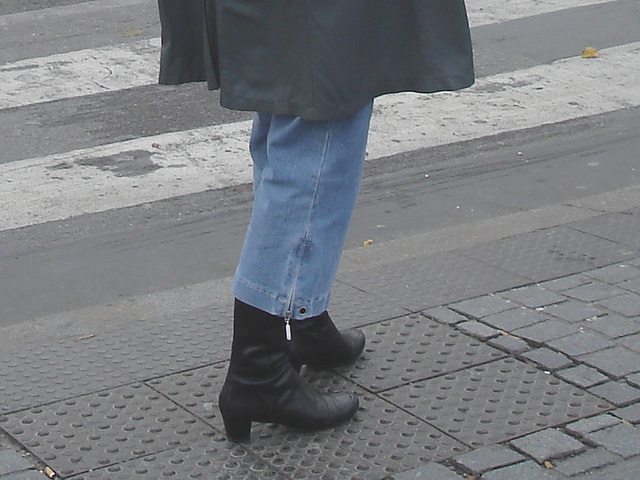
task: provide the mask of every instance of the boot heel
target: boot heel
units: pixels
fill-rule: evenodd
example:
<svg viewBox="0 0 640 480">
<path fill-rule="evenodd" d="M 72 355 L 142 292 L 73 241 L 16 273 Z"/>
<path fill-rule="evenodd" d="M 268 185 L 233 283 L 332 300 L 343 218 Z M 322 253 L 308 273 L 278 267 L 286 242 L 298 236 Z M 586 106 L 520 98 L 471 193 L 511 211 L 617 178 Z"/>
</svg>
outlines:
<svg viewBox="0 0 640 480">
<path fill-rule="evenodd" d="M 250 441 L 252 420 L 240 415 L 223 414 L 222 415 L 227 436 L 230 441 L 236 443 L 245 443 Z"/>
</svg>

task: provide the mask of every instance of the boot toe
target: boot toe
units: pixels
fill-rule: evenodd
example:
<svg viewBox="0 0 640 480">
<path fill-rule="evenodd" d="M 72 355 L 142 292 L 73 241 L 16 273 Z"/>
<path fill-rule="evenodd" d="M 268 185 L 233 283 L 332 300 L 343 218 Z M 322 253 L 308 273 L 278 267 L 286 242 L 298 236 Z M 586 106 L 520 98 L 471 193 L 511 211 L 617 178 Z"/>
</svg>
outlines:
<svg viewBox="0 0 640 480">
<path fill-rule="evenodd" d="M 366 341 L 364 333 L 362 330 L 352 329 L 345 332 L 345 337 L 347 337 L 349 342 L 351 345 L 351 361 L 357 360 L 363 351 L 365 346 Z"/>
<path fill-rule="evenodd" d="M 335 395 L 334 411 L 336 412 L 335 417 L 331 426 L 335 426 L 351 420 L 359 409 L 359 401 L 357 396 L 351 393 L 341 392 L 342 393 L 332 394 Z"/>
<path fill-rule="evenodd" d="M 320 402 L 312 409 L 306 408 L 299 417 L 296 412 L 291 412 L 288 418 L 278 423 L 300 431 L 313 431 L 329 429 L 347 422 L 352 419 L 358 410 L 359 406 L 359 401 L 357 395 L 347 392 L 323 393 Z"/>
<path fill-rule="evenodd" d="M 356 329 L 352 329 L 341 332 L 343 347 L 336 350 L 336 355 L 332 358 L 327 356 L 325 367 L 338 367 L 348 365 L 358 360 L 364 349 L 366 339 L 363 331 Z"/>
</svg>

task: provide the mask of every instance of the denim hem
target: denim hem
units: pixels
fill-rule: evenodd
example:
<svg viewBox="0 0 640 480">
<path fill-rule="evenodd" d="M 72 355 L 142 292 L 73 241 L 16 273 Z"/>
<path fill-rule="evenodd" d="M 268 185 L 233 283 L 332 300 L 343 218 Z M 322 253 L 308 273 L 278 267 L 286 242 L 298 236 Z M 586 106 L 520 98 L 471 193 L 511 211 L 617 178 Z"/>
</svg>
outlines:
<svg viewBox="0 0 640 480">
<path fill-rule="evenodd" d="M 242 279 L 236 277 L 233 282 L 232 289 L 233 295 L 239 300 L 263 311 L 275 316 L 284 317 L 289 308 L 290 299 L 270 292 L 263 288 L 254 286 Z M 315 298 L 308 301 L 303 299 L 294 298 L 291 307 L 291 318 L 297 320 L 302 320 L 319 315 L 327 310 L 332 295 L 328 295 L 320 298 Z"/>
</svg>

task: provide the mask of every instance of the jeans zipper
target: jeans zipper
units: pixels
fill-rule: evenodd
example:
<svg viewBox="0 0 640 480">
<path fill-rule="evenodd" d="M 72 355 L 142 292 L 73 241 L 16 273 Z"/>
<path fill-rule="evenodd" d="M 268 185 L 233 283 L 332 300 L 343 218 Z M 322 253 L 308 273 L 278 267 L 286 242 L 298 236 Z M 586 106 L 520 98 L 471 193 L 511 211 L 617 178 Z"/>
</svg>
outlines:
<svg viewBox="0 0 640 480">
<path fill-rule="evenodd" d="M 289 308 L 287 310 L 284 315 L 284 335 L 288 342 L 292 341 L 291 340 L 291 304 L 289 304 Z"/>
</svg>

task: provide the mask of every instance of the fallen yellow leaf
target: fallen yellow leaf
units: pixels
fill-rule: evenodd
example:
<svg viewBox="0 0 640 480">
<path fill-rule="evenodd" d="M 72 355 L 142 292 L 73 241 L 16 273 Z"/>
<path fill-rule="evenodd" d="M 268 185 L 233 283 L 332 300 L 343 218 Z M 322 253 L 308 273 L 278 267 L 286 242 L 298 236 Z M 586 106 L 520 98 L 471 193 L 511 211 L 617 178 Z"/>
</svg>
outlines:
<svg viewBox="0 0 640 480">
<path fill-rule="evenodd" d="M 599 52 L 593 47 L 588 47 L 583 50 L 583 51 L 581 55 L 582 58 L 599 58 Z"/>
<path fill-rule="evenodd" d="M 122 35 L 126 37 L 135 37 L 144 35 L 144 31 L 140 29 L 132 29 L 130 30 L 126 30 L 122 32 Z"/>
</svg>

